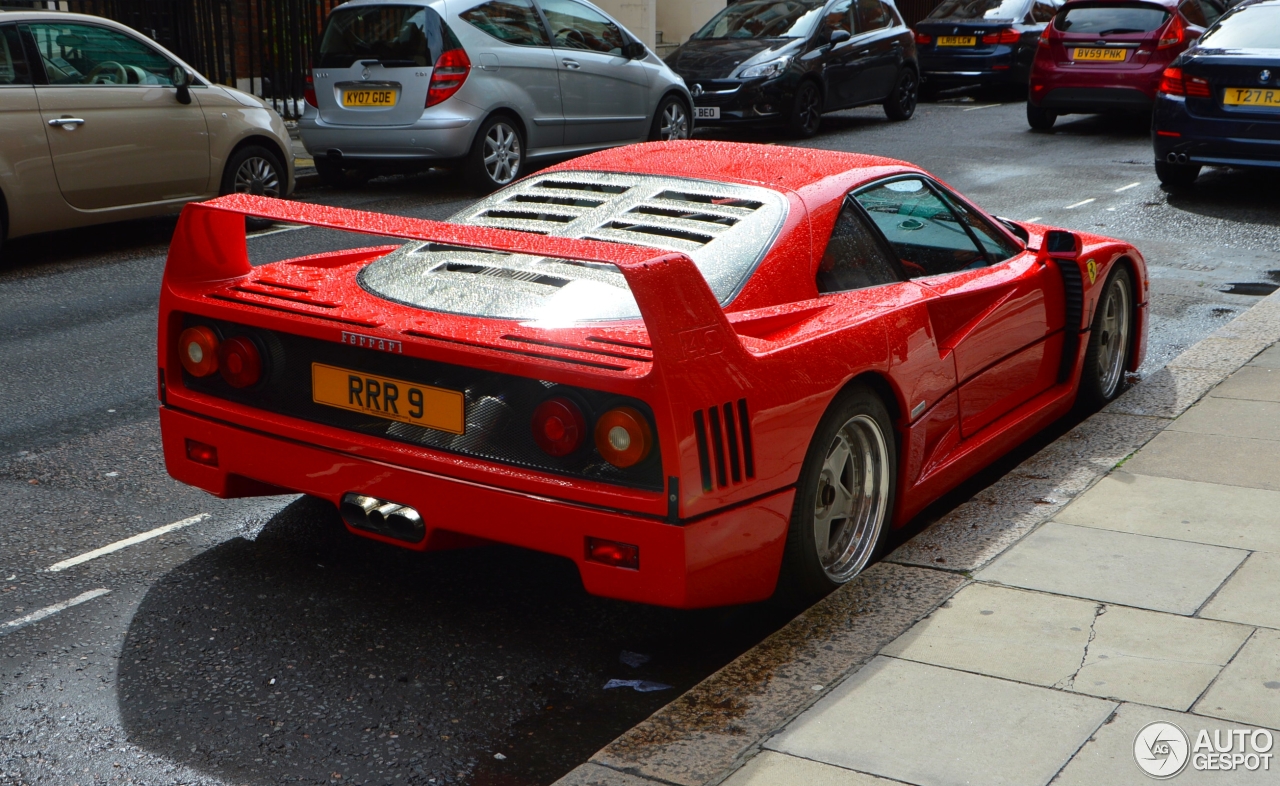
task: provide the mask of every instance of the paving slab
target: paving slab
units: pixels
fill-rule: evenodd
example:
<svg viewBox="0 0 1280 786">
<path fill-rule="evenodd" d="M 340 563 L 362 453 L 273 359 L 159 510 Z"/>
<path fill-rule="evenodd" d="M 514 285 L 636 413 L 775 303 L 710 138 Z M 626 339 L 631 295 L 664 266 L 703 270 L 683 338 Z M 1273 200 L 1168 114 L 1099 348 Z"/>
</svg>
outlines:
<svg viewBox="0 0 1280 786">
<path fill-rule="evenodd" d="M 1226 620 L 1276 629 L 1280 629 L 1280 553 L 1253 553 L 1201 611 L 1199 617 Z M 1275 698 L 1280 701 L 1280 694 Z"/>
<path fill-rule="evenodd" d="M 1196 713 L 1280 730 L 1280 631 L 1259 628 L 1253 635 L 1193 709 Z"/>
<path fill-rule="evenodd" d="M 1051 522 L 1026 537 L 975 576 L 978 580 L 1190 616 L 1202 605 L 1244 559 L 1248 552 L 1203 544 L 1149 537 Z"/>
<path fill-rule="evenodd" d="M 800 784 L 807 786 L 894 786 L 895 782 L 874 776 L 814 761 L 766 750 L 761 752 L 733 775 L 723 782 L 723 786 L 796 786 Z"/>
<path fill-rule="evenodd" d="M 1249 366 L 1280 369 L 1280 344 L 1274 345 L 1267 349 L 1250 361 Z"/>
<path fill-rule="evenodd" d="M 1157 436 L 1124 466 L 1127 471 L 1137 474 L 1153 475 L 1245 487 L 1280 490 L 1280 445 L 1279 441 L 1210 435 L 1167 430 Z"/>
<path fill-rule="evenodd" d="M 1046 784 L 1117 707 L 1113 702 L 898 659 L 878 656 L 791 724 L 786 731 L 765 743 L 769 749 L 923 786 L 959 786 L 972 783 L 987 786 L 1035 786 Z"/>
<path fill-rule="evenodd" d="M 1274 342 L 1280 339 L 1280 300 L 1272 295 L 1261 301 L 1245 312 L 1214 332 L 1211 337 L 1267 341 Z"/>
<path fill-rule="evenodd" d="M 1246 366 L 1229 377 L 1212 391 L 1211 396 L 1222 398 L 1234 398 L 1276 402 L 1280 400 L 1280 369 Z"/>
<path fill-rule="evenodd" d="M 1224 735 L 1231 729 L 1240 727 L 1217 719 L 1132 704 L 1122 704 L 1109 721 L 1100 728 L 1053 782 L 1053 786 L 1149 786 L 1155 781 L 1141 770 L 1135 759 L 1135 741 L 1139 732 L 1147 725 L 1159 721 L 1173 723 L 1187 735 L 1193 749 L 1200 730 L 1207 730 L 1211 736 L 1217 731 Z M 1274 785 L 1280 777 L 1280 763 L 1273 759 L 1268 770 L 1202 771 L 1198 771 L 1190 764 L 1170 781 L 1178 786 L 1253 786 Z"/>
<path fill-rule="evenodd" d="M 1222 380 L 1222 372 L 1216 371 L 1184 368 L 1169 366 L 1154 372 L 1105 407 L 1103 411 L 1109 413 L 1174 418 L 1182 413 Z"/>
<path fill-rule="evenodd" d="M 1173 367 L 1190 368 L 1230 373 L 1247 363 L 1269 346 L 1270 342 L 1251 339 L 1217 338 L 1211 337 L 1198 342 L 1171 361 L 1168 365 Z"/>
<path fill-rule="evenodd" d="M 1053 518 L 1061 523 L 1244 549 L 1280 553 L 1280 492 L 1129 473 L 1131 462 L 1100 481 Z"/>
<path fill-rule="evenodd" d="M 1169 430 L 1192 433 L 1267 440 L 1280 440 L 1280 401 L 1274 401 L 1239 398 L 1217 397 L 1211 394 L 1200 401 L 1169 426 Z M 1280 371 L 1276 371 L 1277 379 L 1280 382 Z"/>
<path fill-rule="evenodd" d="M 556 782 L 557 786 L 655 786 L 655 781 L 638 777 L 591 763 L 587 763 L 577 767 Z"/>
</svg>

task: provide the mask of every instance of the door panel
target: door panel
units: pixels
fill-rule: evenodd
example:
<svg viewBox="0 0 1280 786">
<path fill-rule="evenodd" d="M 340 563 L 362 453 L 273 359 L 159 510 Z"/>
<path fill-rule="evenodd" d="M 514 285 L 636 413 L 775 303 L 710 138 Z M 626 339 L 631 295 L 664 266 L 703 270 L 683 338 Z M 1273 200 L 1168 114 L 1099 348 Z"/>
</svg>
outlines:
<svg viewBox="0 0 1280 786">
<path fill-rule="evenodd" d="M 1052 386 L 1056 381 L 1062 350 L 1063 334 L 1059 332 L 1020 351 L 980 373 L 961 385 L 959 392 L 960 410 L 960 429 L 963 437 L 968 438 L 993 421 Z"/>
<path fill-rule="evenodd" d="M 856 90 L 856 99 L 859 103 L 879 101 L 885 98 L 890 91 L 897 73 L 900 54 L 900 43 L 896 47 L 897 35 L 891 29 L 895 21 L 890 11 L 878 0 L 856 0 L 855 6 L 856 24 L 856 34 L 853 40 L 855 56 L 863 63 Z"/>
<path fill-rule="evenodd" d="M 206 192 L 210 171 L 207 127 L 194 89 L 191 104 L 179 104 L 171 79 L 172 63 L 144 43 L 115 30 L 88 24 L 47 23 L 25 25 L 34 39 L 50 84 L 35 89 L 60 191 L 67 203 L 78 209 L 92 210 L 197 196 Z"/>
<path fill-rule="evenodd" d="M 643 139 L 648 136 L 649 72 L 640 61 L 632 61 L 622 56 L 622 48 L 630 40 L 618 25 L 597 12 L 572 0 L 542 0 L 541 5 L 552 33 L 552 42 L 559 65 L 560 82 L 565 121 L 564 145 L 591 145 Z"/>
</svg>

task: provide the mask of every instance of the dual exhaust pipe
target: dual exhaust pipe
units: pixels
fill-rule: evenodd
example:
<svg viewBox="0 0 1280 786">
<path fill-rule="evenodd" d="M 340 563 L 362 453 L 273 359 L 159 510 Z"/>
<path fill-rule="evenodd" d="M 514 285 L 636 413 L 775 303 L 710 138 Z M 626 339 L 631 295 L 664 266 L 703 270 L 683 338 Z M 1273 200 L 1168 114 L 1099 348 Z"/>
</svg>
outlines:
<svg viewBox="0 0 1280 786">
<path fill-rule="evenodd" d="M 425 535 L 425 525 L 419 513 L 411 507 L 369 496 L 353 493 L 346 493 L 343 498 L 339 508 L 343 520 L 353 528 L 412 543 L 421 542 Z"/>
<path fill-rule="evenodd" d="M 1171 164 L 1187 164 L 1189 161 L 1189 156 L 1185 153 L 1181 153 L 1169 152 L 1166 157 L 1166 161 Z"/>
</svg>

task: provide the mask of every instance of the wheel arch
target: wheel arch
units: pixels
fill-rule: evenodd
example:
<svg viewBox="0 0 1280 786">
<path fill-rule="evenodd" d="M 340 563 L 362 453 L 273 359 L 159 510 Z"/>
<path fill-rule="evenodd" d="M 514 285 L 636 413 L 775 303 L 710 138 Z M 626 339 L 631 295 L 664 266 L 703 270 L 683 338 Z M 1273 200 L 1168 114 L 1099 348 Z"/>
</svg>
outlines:
<svg viewBox="0 0 1280 786">
<path fill-rule="evenodd" d="M 1130 306 L 1131 310 L 1132 328 L 1125 366 L 1125 371 L 1136 372 L 1142 361 L 1142 356 L 1145 352 L 1143 337 L 1146 328 L 1145 321 L 1145 311 L 1140 304 L 1144 278 L 1139 265 L 1127 252 L 1115 259 L 1111 269 L 1123 268 L 1128 271 L 1134 290 Z"/>
<path fill-rule="evenodd" d="M 254 133 L 241 139 L 229 150 L 223 163 L 223 170 L 218 182 L 220 189 L 222 181 L 226 179 L 227 169 L 238 152 L 246 147 L 255 145 L 264 147 L 280 156 L 280 161 L 289 180 L 290 192 L 293 185 L 289 164 L 291 157 L 286 151 L 282 150 L 279 141 L 270 136 Z"/>
<path fill-rule="evenodd" d="M 528 157 L 529 135 L 528 126 L 518 111 L 511 107 L 505 105 L 501 105 L 489 111 L 476 125 L 476 131 L 472 138 L 471 147 L 473 149 L 479 137 L 480 129 L 490 120 L 499 116 L 504 117 L 514 122 L 521 137 L 521 141 L 525 148 L 524 156 Z"/>
</svg>

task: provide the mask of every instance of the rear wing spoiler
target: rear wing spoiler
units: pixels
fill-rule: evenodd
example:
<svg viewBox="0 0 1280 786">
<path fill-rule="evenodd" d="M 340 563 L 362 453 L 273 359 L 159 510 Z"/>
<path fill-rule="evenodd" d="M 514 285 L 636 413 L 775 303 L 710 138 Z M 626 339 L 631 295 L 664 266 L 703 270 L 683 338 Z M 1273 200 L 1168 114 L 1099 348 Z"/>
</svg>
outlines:
<svg viewBox="0 0 1280 786">
<path fill-rule="evenodd" d="M 556 237 L 492 228 L 471 226 L 296 202 L 238 193 L 206 202 L 188 204 L 182 211 L 171 242 L 164 274 L 165 285 L 201 285 L 238 278 L 250 274 L 244 218 L 253 217 L 380 236 L 616 266 L 625 277 L 648 331 L 656 362 L 683 363 L 712 355 L 727 354 L 730 363 L 743 358 L 746 352 L 701 273 L 687 255 L 609 242 Z"/>
</svg>

